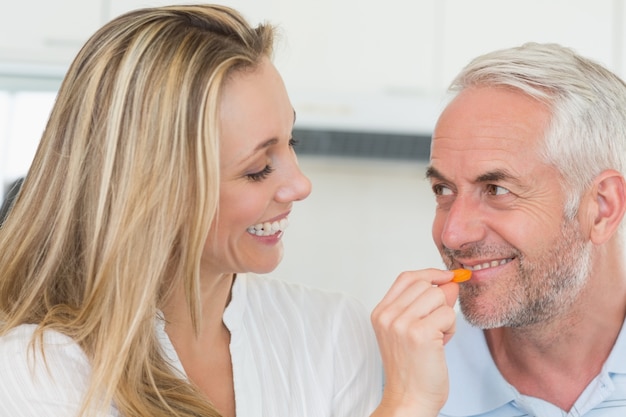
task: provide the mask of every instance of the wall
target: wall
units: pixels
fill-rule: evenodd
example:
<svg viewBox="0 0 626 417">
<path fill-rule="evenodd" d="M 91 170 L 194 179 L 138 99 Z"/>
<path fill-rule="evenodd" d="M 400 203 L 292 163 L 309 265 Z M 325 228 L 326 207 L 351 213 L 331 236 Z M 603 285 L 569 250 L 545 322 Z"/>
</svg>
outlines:
<svg viewBox="0 0 626 417">
<path fill-rule="evenodd" d="M 328 158 L 300 157 L 300 165 L 313 183 L 313 190 L 308 199 L 294 204 L 289 227 L 284 235 L 285 255 L 282 265 L 271 275 L 305 284 L 348 293 L 360 298 L 369 307 L 373 307 L 387 290 L 398 274 L 404 270 L 431 267 L 442 267 L 442 263 L 432 241 L 430 229 L 434 210 L 434 198 L 425 174 L 426 163 L 420 162 L 409 162 Z"/>
<path fill-rule="evenodd" d="M 605 64 L 619 74 L 625 76 L 624 0 L 508 0 L 385 0 L 250 0 L 223 0 L 225 4 L 241 9 L 254 23 L 265 19 L 279 26 L 282 32 L 276 52 L 276 63 L 284 77 L 298 115 L 297 126 L 305 128 L 429 134 L 439 110 L 445 86 L 467 61 L 480 53 L 529 41 L 561 42 Z M 284 262 L 272 275 L 324 288 L 352 293 L 371 307 L 380 299 L 398 273 L 406 269 L 442 266 L 429 234 L 433 211 L 433 199 L 424 175 L 425 162 L 390 160 L 302 157 L 301 164 L 315 184 L 310 198 L 296 205 L 285 238 L 286 252 Z M 86 38 L 107 20 L 129 9 L 175 2 L 166 0 L 40 0 L 23 2 L 12 0 L 0 13 L 0 89 L 15 91 L 25 89 L 54 91 L 70 61 Z M 3 176 L 14 149 L 32 141 L 33 130 L 11 127 L 12 111 L 4 105 L 16 102 L 14 95 L 0 100 L 0 178 L 0 183 L 12 179 Z M 28 131 L 27 137 L 12 133 Z M 11 167 L 12 176 L 18 168 Z"/>
</svg>

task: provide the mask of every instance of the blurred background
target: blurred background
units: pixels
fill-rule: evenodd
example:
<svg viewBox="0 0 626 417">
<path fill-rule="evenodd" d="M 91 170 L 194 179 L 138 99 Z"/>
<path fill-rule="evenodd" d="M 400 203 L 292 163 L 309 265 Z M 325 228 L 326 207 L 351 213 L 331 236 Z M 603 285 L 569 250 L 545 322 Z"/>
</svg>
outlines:
<svg viewBox="0 0 626 417">
<path fill-rule="evenodd" d="M 299 152 L 301 165 L 314 184 L 310 198 L 295 205 L 285 237 L 285 260 L 271 276 L 350 294 L 358 298 L 371 309 L 402 270 L 443 266 L 431 238 L 430 227 L 435 204 L 424 174 L 428 159 L 430 134 L 445 98 L 445 87 L 468 61 L 479 54 L 532 41 L 561 43 L 601 62 L 624 78 L 626 65 L 624 23 L 626 19 L 624 0 L 385 0 L 225 0 L 220 3 L 239 9 L 252 23 L 266 21 L 279 27 L 281 35 L 276 46 L 275 62 L 284 79 L 298 115 L 295 134 L 300 140 Z M 82 44 L 100 26 L 121 13 L 136 8 L 194 1 L 116 0 L 33 0 L 26 2 L 3 0 L 0 22 L 0 184 L 3 195 L 9 185 L 27 171 L 65 71 Z"/>
</svg>

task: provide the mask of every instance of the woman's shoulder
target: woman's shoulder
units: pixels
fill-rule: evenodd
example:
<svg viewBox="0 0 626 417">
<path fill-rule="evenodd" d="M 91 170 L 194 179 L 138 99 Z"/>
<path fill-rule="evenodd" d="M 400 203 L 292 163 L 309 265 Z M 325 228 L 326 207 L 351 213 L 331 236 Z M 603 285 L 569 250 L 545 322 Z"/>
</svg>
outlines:
<svg viewBox="0 0 626 417">
<path fill-rule="evenodd" d="M 41 354 L 45 355 L 46 363 L 48 356 L 55 358 L 61 354 L 67 357 L 72 357 L 78 360 L 87 360 L 82 350 L 75 341 L 68 336 L 57 331 L 51 330 L 44 330 L 40 337 L 34 338 L 37 330 L 38 326 L 34 324 L 22 324 L 10 330 L 0 337 L 0 357 L 10 355 L 14 358 L 29 357 L 31 362 L 44 359 Z"/>
<path fill-rule="evenodd" d="M 90 366 L 86 356 L 78 344 L 68 336 L 53 330 L 44 330 L 40 337 L 35 335 L 37 328 L 36 324 L 23 324 L 12 329 L 0 337 L 0 375 L 8 375 L 4 372 L 20 372 L 25 369 L 37 374 L 45 368 L 48 372 L 72 364 L 71 369 L 77 372 L 83 366 Z"/>
<path fill-rule="evenodd" d="M 0 345 L 12 345 L 16 344 L 19 345 L 25 342 L 29 343 L 39 326 L 35 324 L 22 324 L 11 329 L 6 333 L 0 337 Z M 42 333 L 44 338 L 48 343 L 57 344 L 64 344 L 73 343 L 73 340 L 68 336 L 53 330 L 46 330 Z"/>
<path fill-rule="evenodd" d="M 10 415 L 25 416 L 73 410 L 79 405 L 89 380 L 90 368 L 88 360 L 79 346 L 69 337 L 59 332 L 48 330 L 44 331 L 41 338 L 34 339 L 37 325 L 25 324 L 12 329 L 0 337 L 0 409 L 0 415 Z"/>
</svg>

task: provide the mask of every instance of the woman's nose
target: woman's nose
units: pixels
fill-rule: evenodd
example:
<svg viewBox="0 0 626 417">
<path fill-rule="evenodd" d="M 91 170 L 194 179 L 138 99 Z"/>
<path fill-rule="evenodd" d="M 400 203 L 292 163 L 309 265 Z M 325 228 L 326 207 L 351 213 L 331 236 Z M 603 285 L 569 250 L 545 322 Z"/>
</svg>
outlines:
<svg viewBox="0 0 626 417">
<path fill-rule="evenodd" d="M 311 193 L 312 185 L 308 177 L 304 174 L 296 161 L 294 161 L 286 173 L 285 178 L 278 191 L 277 192 L 277 199 L 282 202 L 298 201 L 303 200 Z"/>
</svg>

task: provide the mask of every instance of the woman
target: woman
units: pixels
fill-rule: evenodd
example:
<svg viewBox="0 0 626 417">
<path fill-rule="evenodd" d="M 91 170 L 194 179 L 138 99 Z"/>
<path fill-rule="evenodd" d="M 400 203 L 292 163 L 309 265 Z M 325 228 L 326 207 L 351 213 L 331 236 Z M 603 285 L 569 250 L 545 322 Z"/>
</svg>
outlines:
<svg viewBox="0 0 626 417">
<path fill-rule="evenodd" d="M 268 25 L 251 28 L 234 10 L 219 6 L 176 6 L 133 11 L 106 24 L 84 46 L 68 71 L 29 173 L 0 234 L 0 375 L 0 414 L 19 416 L 119 415 L 124 416 L 368 416 L 380 400 L 382 374 L 375 340 L 361 306 L 352 299 L 246 274 L 273 271 L 282 257 L 281 237 L 294 202 L 306 198 L 312 187 L 297 165 L 291 134 L 295 116 L 280 76 L 270 61 L 273 33 Z M 407 369 L 403 352 L 417 345 L 399 336 L 399 342 L 390 336 L 381 346 L 389 366 L 388 387 L 375 415 L 428 410 L 446 394 L 443 359 L 430 364 L 442 387 L 423 397 L 402 391 L 433 376 L 419 373 L 423 358 Z M 391 293 L 376 311 L 378 336 L 401 332 L 412 300 L 390 303 L 397 297 Z M 453 321 L 430 326 L 425 314 L 450 310 L 427 284 L 414 298 L 429 297 L 417 320 L 431 331 L 450 330 Z M 423 345 L 426 353 L 441 351 Z M 442 272 L 442 282 L 451 278 Z"/>
</svg>

